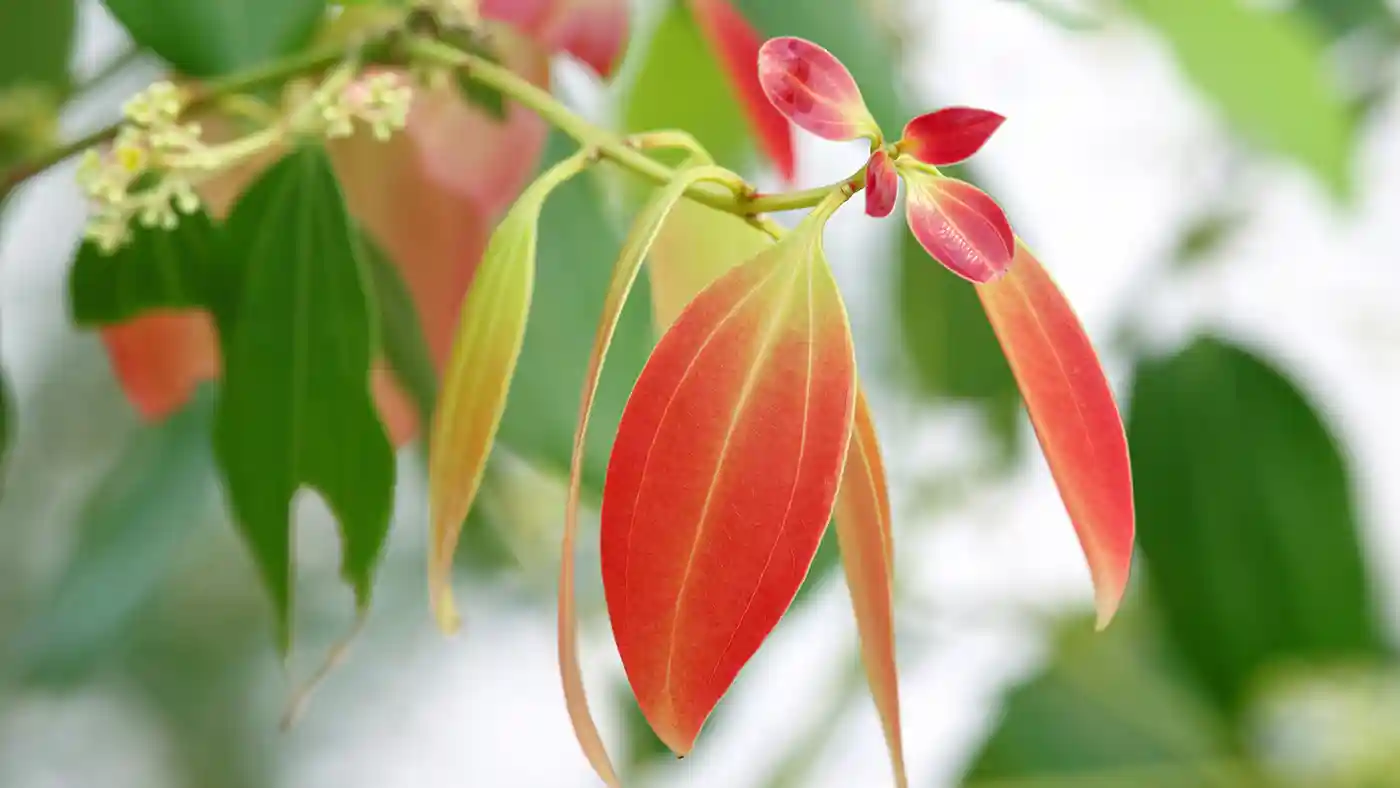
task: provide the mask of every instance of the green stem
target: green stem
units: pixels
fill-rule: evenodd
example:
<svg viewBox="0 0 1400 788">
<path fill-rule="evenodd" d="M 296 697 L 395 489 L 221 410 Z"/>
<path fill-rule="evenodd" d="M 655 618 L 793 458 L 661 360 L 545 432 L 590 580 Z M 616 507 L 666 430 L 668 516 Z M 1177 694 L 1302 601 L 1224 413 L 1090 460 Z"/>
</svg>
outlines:
<svg viewBox="0 0 1400 788">
<path fill-rule="evenodd" d="M 543 119 L 600 156 L 659 185 L 673 181 L 675 170 L 647 156 L 636 144 L 582 118 L 550 94 L 506 68 L 442 42 L 426 38 L 398 39 L 395 32 L 374 43 L 387 52 L 386 44 L 405 43 L 404 52 L 413 60 L 466 71 L 471 77 L 537 113 Z M 845 191 L 848 195 L 864 186 L 864 171 L 827 186 L 775 194 L 759 194 L 735 184 L 698 183 L 685 193 L 688 198 L 716 209 L 744 217 L 815 207 L 834 192 Z M 190 110 L 197 110 L 231 95 L 248 92 L 328 68 L 345 59 L 352 51 L 342 44 L 294 55 L 246 72 L 208 83 L 190 104 Z M 50 150 L 16 166 L 0 179 L 0 198 L 22 182 L 84 150 L 112 139 L 122 126 L 117 123 Z M 367 62 L 380 59 L 366 55 Z"/>
</svg>

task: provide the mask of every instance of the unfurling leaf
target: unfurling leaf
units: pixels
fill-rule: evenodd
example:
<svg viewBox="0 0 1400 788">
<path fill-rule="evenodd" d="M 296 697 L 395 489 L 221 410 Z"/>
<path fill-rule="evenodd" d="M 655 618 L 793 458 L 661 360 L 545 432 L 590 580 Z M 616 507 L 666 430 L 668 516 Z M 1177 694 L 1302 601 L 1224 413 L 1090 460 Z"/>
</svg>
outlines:
<svg viewBox="0 0 1400 788">
<path fill-rule="evenodd" d="M 933 175 L 913 167 L 900 169 L 907 185 L 906 214 L 910 229 L 930 256 L 957 275 L 976 283 L 988 282 L 1002 275 L 1011 263 L 1015 247 L 1014 235 L 1005 214 L 992 198 L 967 182 Z"/>
<path fill-rule="evenodd" d="M 882 218 L 891 214 L 897 199 L 899 178 L 885 150 L 877 150 L 870 158 L 867 165 L 865 191 L 866 197 L 865 210 L 868 215 L 875 218 Z"/>
<path fill-rule="evenodd" d="M 705 166 L 684 171 L 646 205 L 636 219 L 613 271 L 586 373 L 574 441 L 560 571 L 558 629 L 560 667 L 568 711 L 577 737 L 594 770 L 610 786 L 621 785 L 589 711 L 578 658 L 574 579 L 574 550 L 581 497 L 585 441 L 597 385 L 618 320 L 645 258 L 668 216 L 690 186 L 705 180 L 726 181 L 736 176 L 723 168 Z"/>
<path fill-rule="evenodd" d="M 364 259 L 324 150 L 308 147 L 292 152 L 266 172 L 237 203 L 227 223 L 229 244 L 215 309 L 224 352 L 225 380 L 216 418 L 214 445 L 237 522 L 252 550 L 275 602 L 280 646 L 285 654 L 291 643 L 292 573 L 290 508 L 294 494 L 305 485 L 321 494 L 339 521 L 344 546 L 342 572 L 354 590 L 359 614 L 367 612 L 374 574 L 388 530 L 395 478 L 394 454 L 370 397 L 371 352 L 374 345 L 375 323 Z"/>
<path fill-rule="evenodd" d="M 879 128 L 872 117 L 851 74 L 839 60 L 824 48 L 803 39 L 787 37 L 769 39 L 760 49 L 758 61 L 759 80 L 767 97 L 780 112 L 801 128 L 829 140 L 849 140 L 863 137 L 873 140 L 881 138 Z"/>
<path fill-rule="evenodd" d="M 794 178 L 796 169 L 792 129 L 784 116 L 768 99 L 754 67 L 760 56 L 762 39 L 745 18 L 726 0 L 689 0 L 696 21 L 723 68 L 730 84 L 742 104 L 745 116 L 763 151 L 773 162 L 780 176 L 788 182 Z"/>
<path fill-rule="evenodd" d="M 1025 245 L 1018 242 L 1016 257 L 1006 276 L 996 282 L 978 286 L 979 295 L 1022 393 L 1034 429 L 1083 548 L 1094 584 L 1099 627 L 1106 626 L 1117 610 L 1128 581 L 1134 538 L 1134 503 L 1128 449 L 1118 408 L 1096 353 L 1073 310 L 1046 271 Z"/>
<path fill-rule="evenodd" d="M 899 148 L 925 163 L 936 166 L 956 164 L 969 158 L 980 150 L 991 136 L 1004 123 L 1005 118 L 998 113 L 969 107 L 949 107 L 914 118 L 905 126 Z"/>
<path fill-rule="evenodd" d="M 533 287 L 537 225 L 545 200 L 555 187 L 587 167 L 587 159 L 578 154 L 551 168 L 525 190 L 492 235 L 461 310 L 460 323 L 444 376 L 433 420 L 429 464 L 430 541 L 428 574 L 431 603 L 442 630 L 454 631 L 458 621 L 450 589 L 452 559 L 461 528 L 476 495 L 504 408 L 513 372 L 523 341 Z"/>
<path fill-rule="evenodd" d="M 897 786 L 908 786 L 904 762 L 894 638 L 892 521 L 885 474 L 874 424 L 864 393 L 858 389 L 852 437 L 835 506 L 834 517 L 843 565 L 860 635 L 863 663 L 874 701 L 881 717 Z"/>
<path fill-rule="evenodd" d="M 821 248 L 821 225 L 839 203 L 830 201 L 780 244 L 728 272 L 699 295 L 663 336 L 637 383 L 623 416 L 609 467 L 602 510 L 602 565 L 609 616 L 626 672 L 647 721 L 673 751 L 687 754 L 709 713 L 793 601 L 829 521 L 849 442 L 855 401 L 855 364 L 846 312 Z"/>
</svg>

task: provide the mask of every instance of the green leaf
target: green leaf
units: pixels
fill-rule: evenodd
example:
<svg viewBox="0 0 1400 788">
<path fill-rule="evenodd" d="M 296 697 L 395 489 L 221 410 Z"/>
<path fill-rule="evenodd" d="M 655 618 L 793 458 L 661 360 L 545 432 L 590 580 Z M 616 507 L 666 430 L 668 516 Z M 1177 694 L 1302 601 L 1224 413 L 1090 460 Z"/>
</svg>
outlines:
<svg viewBox="0 0 1400 788">
<path fill-rule="evenodd" d="M 81 326 L 104 325 L 123 322 L 149 310 L 205 307 L 209 304 L 213 286 L 211 279 L 222 266 L 219 233 L 204 211 L 182 217 L 175 229 L 136 227 L 129 243 L 112 254 L 103 253 L 95 243 L 87 242 L 80 247 L 69 278 L 69 302 L 73 321 Z"/>
<path fill-rule="evenodd" d="M 326 10 L 326 0 L 121 0 L 103 0 L 108 9 L 137 42 L 157 53 L 187 77 L 212 77 L 265 64 L 268 60 L 298 49 L 308 41 Z"/>
<path fill-rule="evenodd" d="M 853 75 L 872 114 L 887 135 L 898 135 L 909 116 L 905 111 L 900 93 L 902 82 L 897 62 L 898 52 L 894 41 L 879 26 L 869 4 L 854 2 L 833 3 L 826 0 L 735 0 L 735 5 L 764 37 L 793 36 L 805 38 L 821 45 L 838 57 Z"/>
<path fill-rule="evenodd" d="M 366 234 L 361 234 L 361 243 L 365 256 L 374 301 L 378 307 L 379 349 L 403 389 L 413 400 L 426 435 L 433 414 L 438 386 L 437 374 L 416 306 L 398 268 Z"/>
<path fill-rule="evenodd" d="M 0 5 L 0 107 L 5 103 L 5 90 L 24 84 L 54 88 L 62 91 L 68 83 L 69 64 L 75 32 L 75 3 L 71 0 L 4 0 Z"/>
<path fill-rule="evenodd" d="M 1396 19 L 1385 0 L 1299 0 L 1296 8 L 1329 36 L 1339 38 L 1363 29 L 1370 29 L 1393 39 L 1396 29 Z"/>
<path fill-rule="evenodd" d="M 394 454 L 371 399 L 369 379 L 376 329 L 366 262 L 324 149 L 306 146 L 287 155 L 260 178 L 237 203 L 227 223 L 228 265 L 238 280 L 236 310 L 219 319 L 225 366 L 224 390 L 216 418 L 215 445 L 233 511 L 266 582 L 278 615 L 278 642 L 285 654 L 291 643 L 292 580 L 290 503 L 303 485 L 319 492 L 339 521 L 343 545 L 342 574 L 353 587 L 358 609 L 363 616 L 370 601 L 373 577 L 389 528 L 395 476 Z"/>
<path fill-rule="evenodd" d="M 1136 372 L 1128 430 L 1137 489 L 1138 537 L 1142 561 L 1167 628 L 1198 678 L 1221 708 L 1237 710 L 1260 671 L 1278 662 L 1362 658 L 1386 653 L 1359 541 L 1352 486 L 1342 451 L 1303 395 L 1275 369 L 1243 349 L 1204 337 L 1172 357 L 1144 361 Z"/>
<path fill-rule="evenodd" d="M 75 679 L 112 651 L 172 569 L 178 550 L 188 535 L 214 512 L 216 480 L 208 434 L 212 412 L 212 398 L 206 390 L 179 412 L 158 425 L 138 431 L 86 504 L 79 518 L 78 547 L 54 587 L 15 636 L 10 648 L 9 667 L 29 681 L 55 682 Z"/>
<path fill-rule="evenodd" d="M 1228 787 L 1257 784 L 1230 761 L 1235 757 L 1226 724 L 1172 670 L 1170 660 L 1144 621 L 1120 614 L 1107 633 L 1095 633 L 1091 619 L 1072 620 L 1061 627 L 1047 665 L 1041 672 L 1013 690 L 1006 699 L 997 725 L 974 759 L 963 784 L 967 788 L 1020 785 L 1053 786 L 1131 786 L 1135 788 Z"/>
<path fill-rule="evenodd" d="M 667 9 L 647 44 L 642 64 L 622 100 L 624 125 L 628 133 L 664 129 L 682 129 L 692 134 L 714 157 L 718 164 L 739 172 L 751 171 L 756 160 L 755 147 L 741 107 L 720 65 L 712 53 L 686 4 L 673 2 Z M 678 153 L 671 163 L 677 164 L 686 154 Z"/>
<path fill-rule="evenodd" d="M 969 403 L 979 408 L 1008 457 L 1017 444 L 1021 397 L 1015 380 L 974 289 L 933 262 L 906 226 L 900 228 L 899 266 L 897 276 L 898 317 L 906 355 L 920 389 L 931 397 Z"/>
<path fill-rule="evenodd" d="M 568 477 L 580 393 L 613 264 L 620 252 L 623 237 L 596 188 L 587 178 L 575 178 L 555 189 L 544 209 L 540 224 L 534 293 L 524 343 L 511 386 L 507 407 L 500 427 L 499 440 L 542 469 Z M 632 387 L 654 344 L 648 282 L 640 276 L 620 319 L 596 395 L 584 465 L 584 490 L 599 496 L 616 429 Z M 556 132 L 545 155 L 545 167 L 563 158 L 574 144 Z"/>
<path fill-rule="evenodd" d="M 1297 15 L 1255 8 L 1244 0 L 1126 0 L 1127 4 L 1167 39 L 1185 76 L 1211 100 L 1244 138 L 1269 150 L 1291 158 L 1311 170 L 1337 197 L 1349 196 L 1353 182 L 1352 164 L 1356 130 L 1349 104 L 1329 77 L 1329 67 L 1321 35 Z"/>
</svg>

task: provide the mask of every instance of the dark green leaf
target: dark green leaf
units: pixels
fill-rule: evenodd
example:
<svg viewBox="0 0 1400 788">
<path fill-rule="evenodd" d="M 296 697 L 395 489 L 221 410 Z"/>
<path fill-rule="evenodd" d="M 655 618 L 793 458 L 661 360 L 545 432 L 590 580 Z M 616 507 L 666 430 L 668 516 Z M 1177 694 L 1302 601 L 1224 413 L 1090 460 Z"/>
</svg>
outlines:
<svg viewBox="0 0 1400 788">
<path fill-rule="evenodd" d="M 229 268 L 238 274 L 236 319 L 219 320 L 225 363 L 224 390 L 216 418 L 215 445 L 233 510 L 273 597 L 279 621 L 278 641 L 284 651 L 290 647 L 292 588 L 290 503 L 302 486 L 316 489 L 339 520 L 343 543 L 343 574 L 354 589 L 359 611 L 366 611 L 391 512 L 395 473 L 394 454 L 371 399 L 369 381 L 377 307 L 370 301 L 370 279 L 357 231 L 352 227 L 327 156 L 321 148 L 306 147 L 291 153 L 266 172 L 237 203 L 227 223 Z"/>
<path fill-rule="evenodd" d="M 716 58 L 705 41 L 686 3 L 675 3 L 670 6 L 648 42 L 643 62 L 623 101 L 624 124 L 628 133 L 664 129 L 682 129 L 692 134 L 715 158 L 720 165 L 742 172 L 751 170 L 755 160 L 754 143 L 740 104 Z M 679 153 L 671 162 L 678 163 L 685 156 Z"/>
<path fill-rule="evenodd" d="M 5 90 L 25 84 L 62 90 L 67 85 L 69 62 L 75 31 L 75 3 L 71 0 L 4 0 L 0 5 L 0 108 L 5 104 Z"/>
<path fill-rule="evenodd" d="M 1299 0 L 1298 9 L 1324 32 L 1333 37 L 1342 37 L 1363 29 L 1368 29 L 1387 37 L 1394 37 L 1396 20 L 1385 0 Z"/>
<path fill-rule="evenodd" d="M 415 303 L 398 269 L 366 234 L 361 234 L 361 240 L 378 315 L 380 350 L 399 383 L 412 398 L 422 424 L 427 425 L 431 421 L 438 385 L 437 374 Z"/>
<path fill-rule="evenodd" d="M 921 389 L 930 396 L 977 405 L 1009 455 L 1016 444 L 1021 401 L 1018 387 L 973 287 L 936 264 L 906 228 L 901 228 L 897 293 L 899 319 L 905 351 Z"/>
<path fill-rule="evenodd" d="M 505 98 L 498 90 L 471 77 L 468 69 L 459 69 L 456 73 L 457 86 L 462 97 L 469 103 L 481 109 L 496 120 L 505 120 Z M 445 42 L 497 65 L 501 64 L 499 56 L 484 42 L 477 36 L 468 31 L 453 30 L 443 33 L 441 37 Z"/>
<path fill-rule="evenodd" d="M 112 254 L 104 254 L 93 242 L 84 243 L 80 248 L 69 277 L 70 309 L 74 322 L 82 326 L 103 325 L 124 322 L 148 310 L 202 307 L 208 305 L 212 289 L 211 278 L 221 265 L 219 233 L 203 211 L 182 218 L 175 229 L 136 227 L 129 243 Z"/>
<path fill-rule="evenodd" d="M 1161 33 L 1172 46 L 1181 70 L 1223 113 L 1243 137 L 1274 152 L 1292 158 L 1309 169 L 1337 196 L 1349 196 L 1353 180 L 1352 163 L 1356 129 L 1348 102 L 1331 79 L 1321 35 L 1298 16 L 1251 6 L 1244 0 L 1127 0 L 1129 6 Z"/>
<path fill-rule="evenodd" d="M 298 49 L 307 42 L 326 10 L 326 0 L 104 0 L 108 9 L 137 42 L 149 48 L 188 77 L 212 77 L 264 64 L 268 60 Z"/>
<path fill-rule="evenodd" d="M 57 584 L 20 630 L 11 645 L 10 665 L 27 680 L 56 681 L 67 679 L 89 668 L 124 636 L 136 614 L 143 608 L 172 568 L 178 549 L 188 534 L 211 514 L 216 486 L 208 435 L 213 399 L 206 390 L 180 412 L 156 426 L 138 432 L 82 510 L 79 520 L 78 546 Z"/>
<path fill-rule="evenodd" d="M 1375 655 L 1385 651 L 1360 546 L 1350 480 L 1341 450 L 1302 394 L 1276 370 L 1244 350 L 1207 337 L 1169 358 L 1144 361 L 1136 373 L 1128 431 L 1137 488 L 1138 536 L 1144 567 L 1167 629 L 1199 679 L 1223 708 L 1236 711 L 1260 670 L 1280 661 L 1318 661 Z"/>
<path fill-rule="evenodd" d="M 1173 672 L 1151 632 L 1146 631 L 1141 622 L 1121 613 L 1107 633 L 1094 633 L 1091 620 L 1074 620 L 1062 628 L 1048 663 L 1040 673 L 1009 693 L 997 726 L 974 759 L 963 785 L 969 788 L 1017 785 L 1078 786 L 1130 786 L 1134 788 L 1229 787 L 1254 784 L 1230 764 L 1234 756 L 1226 726 Z"/>
<path fill-rule="evenodd" d="M 891 36 L 881 29 L 867 4 L 852 2 L 833 3 L 826 0 L 736 0 L 735 5 L 759 31 L 762 37 L 793 36 L 805 38 L 821 45 L 838 57 L 853 75 L 871 112 L 886 134 L 897 137 L 910 116 L 905 113 L 901 96 L 897 48 Z"/>
<path fill-rule="evenodd" d="M 537 254 L 537 275 L 523 349 L 512 382 L 498 438 L 521 456 L 550 471 L 567 476 L 570 466 L 573 436 L 584 377 L 613 264 L 619 255 L 622 238 L 595 186 L 584 176 L 566 182 L 551 194 L 541 217 Z M 647 281 L 640 278 L 619 321 L 597 392 L 588 441 L 583 477 L 586 491 L 600 492 L 612 443 L 627 398 L 654 343 Z M 552 136 L 545 167 L 565 157 L 574 144 L 559 134 Z"/>
</svg>

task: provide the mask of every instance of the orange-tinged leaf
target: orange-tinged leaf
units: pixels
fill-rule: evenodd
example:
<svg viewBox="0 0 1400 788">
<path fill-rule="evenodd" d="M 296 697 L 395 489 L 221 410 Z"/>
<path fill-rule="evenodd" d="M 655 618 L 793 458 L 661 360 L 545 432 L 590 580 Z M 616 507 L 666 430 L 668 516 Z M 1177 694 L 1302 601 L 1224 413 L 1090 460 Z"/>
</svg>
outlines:
<svg viewBox="0 0 1400 788">
<path fill-rule="evenodd" d="M 862 656 L 869 685 L 882 722 L 897 786 L 903 788 L 908 784 L 904 761 L 895 652 L 893 595 L 893 551 L 890 508 L 885 474 L 874 424 L 864 394 L 858 388 L 853 432 L 834 512 L 834 518 L 843 566 L 860 635 Z"/>
<path fill-rule="evenodd" d="M 684 201 L 673 210 L 654 242 L 648 261 L 648 268 L 655 324 L 663 331 L 671 325 L 693 298 L 728 270 L 772 247 L 775 242 L 768 234 L 738 217 L 692 201 Z"/>
<path fill-rule="evenodd" d="M 545 200 L 552 189 L 587 166 L 587 158 L 575 156 L 558 163 L 527 188 L 494 232 L 463 304 L 459 329 L 446 370 L 433 421 L 429 463 L 430 542 L 428 576 L 431 603 L 442 630 L 454 631 L 458 623 L 449 583 L 452 560 L 462 525 L 474 501 L 505 405 L 511 378 L 522 346 L 533 286 L 537 225 Z"/>
<path fill-rule="evenodd" d="M 1026 402 L 1031 421 L 1087 559 L 1095 589 L 1099 628 L 1106 626 L 1118 608 L 1129 577 L 1134 537 L 1134 510 L 1128 448 L 1119 411 L 1095 351 L 1070 305 L 1043 267 L 1025 245 L 1018 241 L 1015 258 L 1007 274 L 996 282 L 977 286 L 978 293 Z"/>
<path fill-rule="evenodd" d="M 567 707 L 578 740 L 595 771 L 610 786 L 621 785 L 589 710 L 578 657 L 574 577 L 574 545 L 577 535 L 586 434 L 598 383 L 607 352 L 626 301 L 646 256 L 667 218 L 691 185 L 704 180 L 729 180 L 734 174 L 721 168 L 705 166 L 683 171 L 645 206 L 636 219 L 615 266 L 605 299 L 586 374 L 574 439 L 570 480 L 561 558 L 558 623 L 559 660 Z"/>
<path fill-rule="evenodd" d="M 697 23 L 721 65 L 741 103 L 746 117 L 763 151 L 773 162 L 780 176 L 789 183 L 794 179 L 796 168 L 792 128 L 787 119 L 768 99 L 760 82 L 756 66 L 763 41 L 757 31 L 728 0 L 689 0 Z"/>
<path fill-rule="evenodd" d="M 609 466 L 602 510 L 602 561 L 605 591 L 614 634 L 631 686 L 650 725 L 674 752 L 686 754 L 717 702 L 790 605 L 805 576 L 830 517 L 850 438 L 855 400 L 855 362 L 844 305 L 821 250 L 821 208 L 785 241 L 723 275 L 692 302 L 664 335 L 636 384 L 622 419 Z"/>
</svg>

